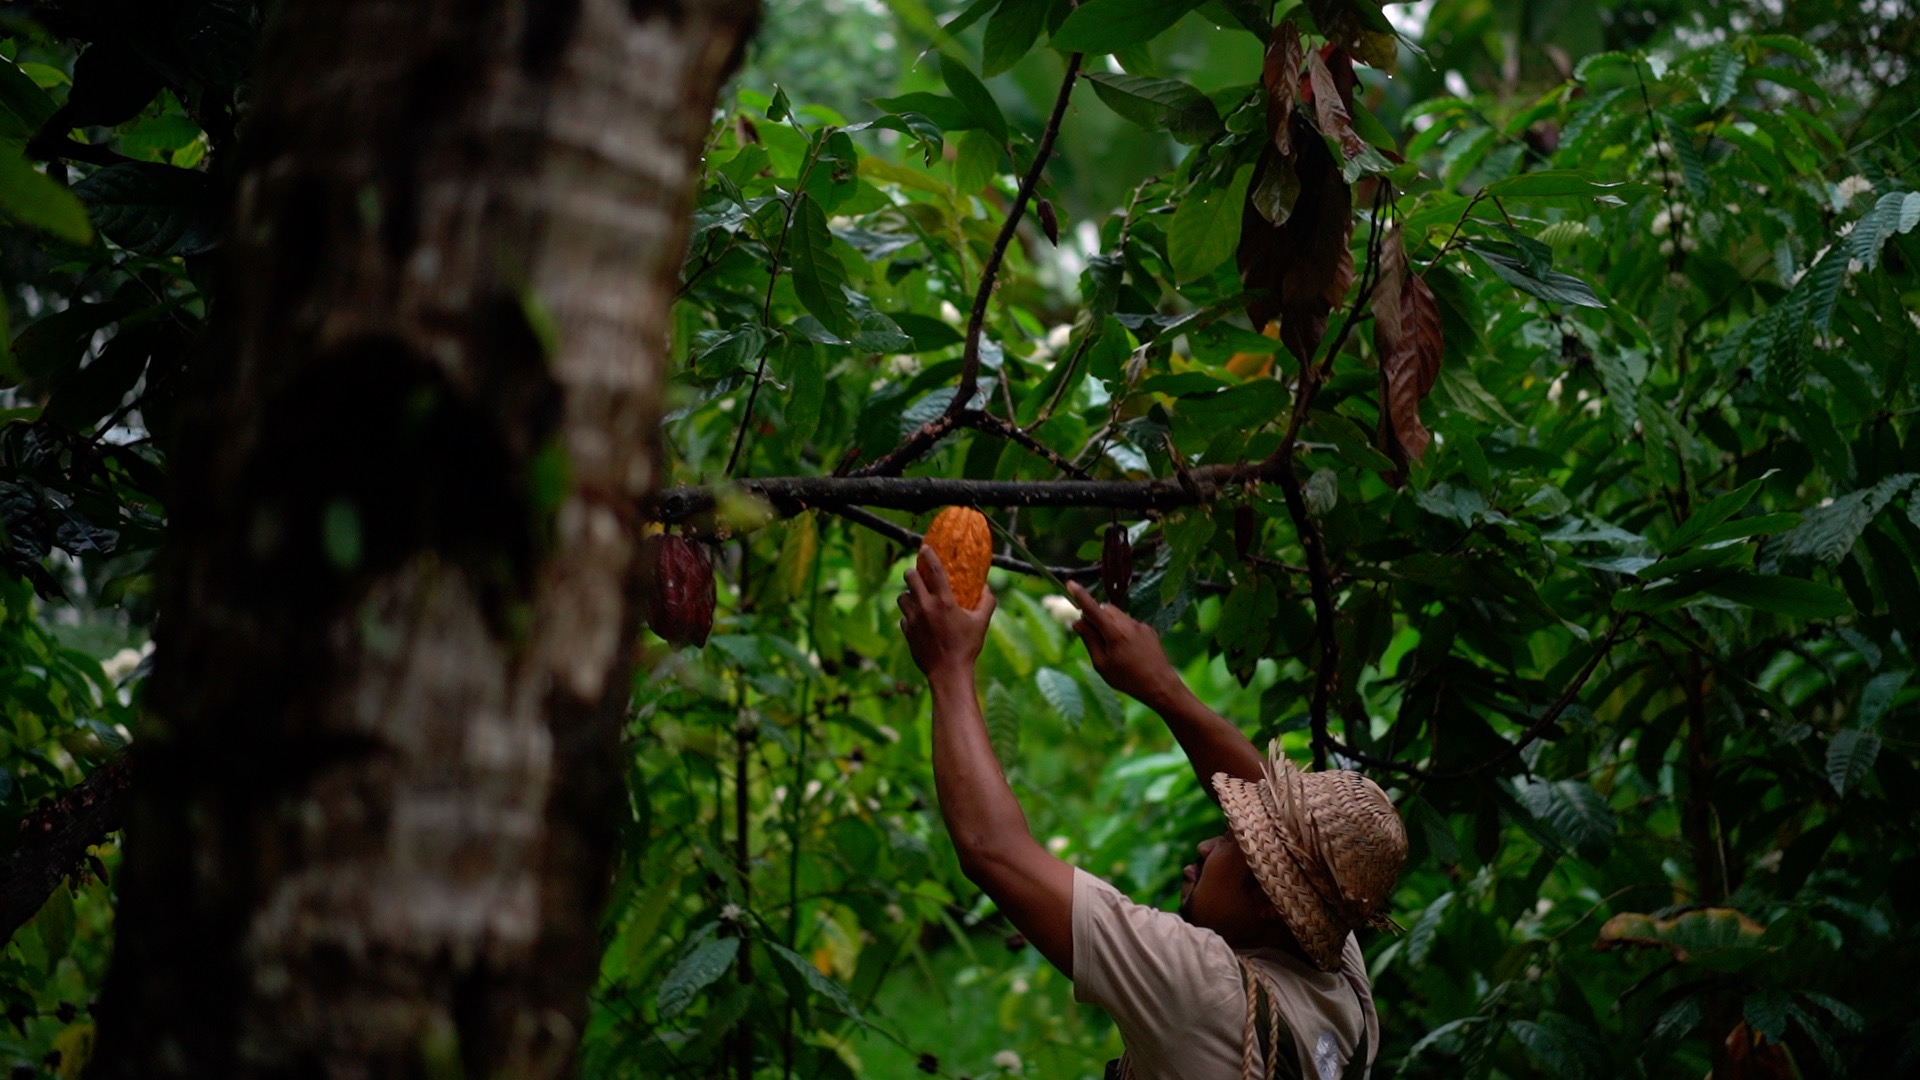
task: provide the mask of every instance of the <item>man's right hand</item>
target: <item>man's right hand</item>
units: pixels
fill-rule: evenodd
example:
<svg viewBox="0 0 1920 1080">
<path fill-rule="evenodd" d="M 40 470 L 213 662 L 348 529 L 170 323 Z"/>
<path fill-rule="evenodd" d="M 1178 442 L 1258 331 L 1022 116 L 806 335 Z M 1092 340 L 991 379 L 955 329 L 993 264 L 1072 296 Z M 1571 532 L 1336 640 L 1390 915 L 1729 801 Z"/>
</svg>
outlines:
<svg viewBox="0 0 1920 1080">
<path fill-rule="evenodd" d="M 1099 603 L 1083 586 L 1071 581 L 1067 587 L 1084 615 L 1073 627 L 1086 644 L 1094 668 L 1110 686 L 1156 709 L 1169 700 L 1184 684 L 1166 656 L 1156 631 L 1111 605 Z"/>
</svg>

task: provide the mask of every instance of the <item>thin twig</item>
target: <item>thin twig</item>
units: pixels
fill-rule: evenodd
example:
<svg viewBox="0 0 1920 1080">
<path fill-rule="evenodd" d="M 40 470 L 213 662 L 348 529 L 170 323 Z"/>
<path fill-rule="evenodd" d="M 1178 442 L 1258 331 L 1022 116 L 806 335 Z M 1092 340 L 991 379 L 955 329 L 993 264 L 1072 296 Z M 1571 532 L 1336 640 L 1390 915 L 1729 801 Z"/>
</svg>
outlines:
<svg viewBox="0 0 1920 1080">
<path fill-rule="evenodd" d="M 1035 151 L 1034 160 L 1021 181 L 1004 222 L 985 263 L 968 322 L 957 389 L 945 412 L 913 432 L 895 449 L 855 474 L 863 476 L 894 476 L 919 457 L 955 427 L 960 414 L 969 408 L 977 390 L 980 361 L 980 341 L 988 308 L 1005 255 L 1053 150 L 1082 62 L 1082 53 L 1073 53 L 1068 59 L 1066 69 L 1054 106 Z"/>
<path fill-rule="evenodd" d="M 841 506 L 826 508 L 831 512 L 851 522 L 858 524 L 900 544 L 910 551 L 918 551 L 924 535 L 856 507 Z M 991 560 L 991 565 L 1030 576 L 1045 577 L 1048 573 L 1063 580 L 1097 581 L 1102 570 L 1097 564 L 1077 567 L 1048 566 L 1044 573 L 1032 563 L 1003 555 L 994 555 Z"/>
<path fill-rule="evenodd" d="M 1083 480 L 1089 478 L 1089 474 L 1038 439 L 1029 429 L 1024 429 L 1005 419 L 983 411 L 970 411 L 961 417 L 964 424 L 975 429 L 1013 442 L 1051 464 L 1058 470 Z"/>
</svg>

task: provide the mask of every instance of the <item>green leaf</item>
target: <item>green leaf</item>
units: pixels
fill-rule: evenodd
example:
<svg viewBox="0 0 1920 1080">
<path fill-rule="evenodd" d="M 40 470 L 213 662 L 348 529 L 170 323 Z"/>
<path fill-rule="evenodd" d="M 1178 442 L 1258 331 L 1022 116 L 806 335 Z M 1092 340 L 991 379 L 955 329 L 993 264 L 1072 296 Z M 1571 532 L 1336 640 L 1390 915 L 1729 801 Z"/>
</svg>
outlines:
<svg viewBox="0 0 1920 1080">
<path fill-rule="evenodd" d="M 1594 181 L 1584 171 L 1563 169 L 1528 172 L 1494 181 L 1483 188 L 1481 194 L 1486 197 L 1523 198 L 1623 196 L 1650 190 L 1648 185 L 1628 182 L 1605 183 Z"/>
<path fill-rule="evenodd" d="M 1583 858 L 1593 861 L 1603 860 L 1611 847 L 1617 830 L 1617 819 L 1604 798 L 1585 782 L 1573 780 L 1551 781 L 1523 779 L 1515 782 L 1515 791 L 1523 805 Z"/>
<path fill-rule="evenodd" d="M 1758 574 L 1729 577 L 1709 585 L 1705 591 L 1749 607 L 1800 618 L 1839 618 L 1853 613 L 1854 609 L 1844 593 L 1837 589 L 1802 579 L 1773 575 Z"/>
<path fill-rule="evenodd" d="M 1168 255 L 1175 273 L 1181 281 L 1189 281 L 1208 274 L 1232 256 L 1238 246 L 1244 201 L 1255 166 L 1249 162 L 1237 169 L 1228 185 L 1203 192 L 1192 192 L 1178 205 L 1168 230 Z"/>
<path fill-rule="evenodd" d="M 1875 732 L 1848 727 L 1835 733 L 1829 744 L 1826 759 L 1826 774 L 1836 793 L 1843 796 L 1869 773 L 1882 747 L 1881 737 Z"/>
<path fill-rule="evenodd" d="M 832 332 L 844 338 L 854 333 L 854 324 L 845 291 L 847 280 L 845 268 L 832 248 L 834 240 L 824 212 L 814 200 L 803 193 L 799 195 L 786 247 L 792 264 L 795 290 L 804 306 Z"/>
<path fill-rule="evenodd" d="M 1725 43 L 1721 43 L 1712 50 L 1709 58 L 1707 76 L 1701 87 L 1702 96 L 1715 110 L 1724 107 L 1737 92 L 1740 78 L 1746 67 L 1744 55 Z"/>
<path fill-rule="evenodd" d="M 956 100 L 964 107 L 975 121 L 999 142 L 1004 143 L 1008 136 L 1008 128 L 1002 112 L 989 91 L 965 64 L 942 52 L 938 61 L 943 81 Z"/>
<path fill-rule="evenodd" d="M 1453 892 L 1445 892 L 1428 904 L 1414 924 L 1407 937 L 1406 958 L 1416 968 L 1424 965 L 1437 938 L 1447 911 L 1456 896 Z"/>
<path fill-rule="evenodd" d="M 43 942 L 47 956 L 49 970 L 68 953 L 74 939 L 77 922 L 72 893 L 63 880 L 52 892 L 35 917 L 34 924 Z"/>
<path fill-rule="evenodd" d="M 822 973 L 802 955 L 776 942 L 766 941 L 765 945 L 771 955 L 800 977 L 808 989 L 824 998 L 838 1011 L 850 1017 L 857 1017 L 859 1012 L 846 989 L 834 980 Z"/>
<path fill-rule="evenodd" d="M 746 324 L 731 332 L 705 331 L 695 339 L 695 351 L 689 362 L 691 368 L 705 378 L 713 379 L 750 370 L 763 353 L 769 339 L 767 329 L 756 324 Z"/>
<path fill-rule="evenodd" d="M 1744 1015 L 1751 1028 L 1765 1038 L 1768 1043 L 1781 1044 L 1788 1029 L 1791 1000 L 1785 991 L 1775 987 L 1768 987 L 1748 997 L 1744 1005 Z"/>
<path fill-rule="evenodd" d="M 1550 302 L 1600 308 L 1606 306 L 1583 280 L 1557 271 L 1549 271 L 1540 275 L 1534 274 L 1518 250 L 1507 245 L 1484 241 L 1465 246 L 1485 261 L 1502 280 L 1528 294 Z"/>
<path fill-rule="evenodd" d="M 904 119 L 913 116 L 921 117 L 945 133 L 980 128 L 985 126 L 964 104 L 954 98 L 928 92 L 911 92 L 901 95 L 872 99 L 872 104 L 888 112 L 899 115 Z"/>
<path fill-rule="evenodd" d="M 1764 481 L 1764 477 L 1749 482 L 1732 491 L 1718 497 L 1688 518 L 1661 547 L 1662 552 L 1673 553 L 1697 542 L 1704 533 L 1726 521 L 1746 506 Z"/>
<path fill-rule="evenodd" d="M 1852 723 L 1855 728 L 1866 729 L 1873 727 L 1890 708 L 1895 698 L 1913 674 L 1905 669 L 1880 673 L 1873 677 L 1862 690 Z"/>
<path fill-rule="evenodd" d="M 1881 479 L 1871 487 L 1857 490 L 1834 498 L 1828 505 L 1808 511 L 1800 524 L 1780 537 L 1780 547 L 1790 555 L 1809 556 L 1828 564 L 1836 564 L 1848 554 L 1871 523 L 1901 492 L 1920 479 L 1920 473 L 1901 473 Z"/>
<path fill-rule="evenodd" d="M 1179 142 L 1193 144 L 1203 142 L 1220 130 L 1220 119 L 1212 101 L 1195 88 L 1181 81 L 1106 72 L 1093 72 L 1087 76 L 1101 100 L 1123 117 L 1144 128 L 1169 131 Z"/>
<path fill-rule="evenodd" d="M 1002 144 L 987 132 L 980 130 L 969 130 L 960 140 L 954 165 L 955 189 L 961 196 L 979 193 L 995 176 L 1003 153 Z"/>
<path fill-rule="evenodd" d="M 204 173 L 147 162 L 125 162 L 104 167 L 73 186 L 73 190 L 88 207 L 100 231 L 120 246 L 142 254 L 158 256 L 185 256 L 209 251 L 219 243 L 219 210 L 211 199 Z"/>
<path fill-rule="evenodd" d="M 1078 725 L 1085 717 L 1085 702 L 1078 682 L 1064 672 L 1048 667 L 1040 667 L 1035 674 L 1035 685 L 1051 707 L 1072 725 Z"/>
<path fill-rule="evenodd" d="M 1732 540 L 1779 533 L 1794 527 L 1803 519 L 1792 512 L 1755 515 L 1730 521 L 1706 530 L 1695 539 L 1695 543 L 1705 546 Z"/>
<path fill-rule="evenodd" d="M 1051 45 L 1062 52 L 1106 53 L 1149 40 L 1170 27 L 1196 5 L 1199 0 L 1090 0 L 1075 9 L 1052 35 Z"/>
<path fill-rule="evenodd" d="M 658 989 L 657 998 L 660 1019 L 664 1021 L 675 1017 L 691 1004 L 696 995 L 721 977 L 732 964 L 742 943 L 736 936 L 706 941 L 680 960 L 669 972 Z"/>
<path fill-rule="evenodd" d="M 11 61 L 0 58 L 0 140 L 26 140 L 37 134 L 57 109 L 55 102 L 34 80 Z"/>
<path fill-rule="evenodd" d="M 1882 195 L 1871 209 L 1862 217 L 1848 237 L 1847 242 L 1851 258 L 1860 260 L 1868 270 L 1876 269 L 1882 247 L 1892 236 L 1908 232 L 1920 224 L 1920 192 L 1896 192 Z"/>
<path fill-rule="evenodd" d="M 93 228 L 84 205 L 74 193 L 35 168 L 22 154 L 16 142 L 0 142 L 0 211 L 19 222 L 71 243 L 89 244 L 93 237 Z M 3 60 L 0 67 L 10 67 Z"/>
<path fill-rule="evenodd" d="M 1033 46 L 1052 6 L 1050 0 L 1002 0 L 988 21 L 983 40 L 982 74 L 990 77 L 1011 69 Z"/>
</svg>

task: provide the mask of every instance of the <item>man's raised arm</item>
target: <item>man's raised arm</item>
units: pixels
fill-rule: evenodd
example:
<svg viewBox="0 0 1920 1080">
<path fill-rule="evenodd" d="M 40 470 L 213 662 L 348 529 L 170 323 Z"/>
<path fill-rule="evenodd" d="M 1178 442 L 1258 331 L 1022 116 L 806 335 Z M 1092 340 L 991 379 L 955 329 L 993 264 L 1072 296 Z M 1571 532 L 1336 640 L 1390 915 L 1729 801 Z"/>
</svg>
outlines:
<svg viewBox="0 0 1920 1080">
<path fill-rule="evenodd" d="M 1141 701 L 1162 717 L 1187 756 L 1204 790 L 1217 800 L 1210 779 L 1217 772 L 1255 783 L 1263 779 L 1263 755 L 1235 725 L 1209 708 L 1194 695 L 1167 658 L 1155 631 L 1109 604 L 1099 604 L 1079 583 L 1068 583 L 1083 616 L 1074 626 L 1086 644 L 1095 669 L 1112 687 Z"/>
<path fill-rule="evenodd" d="M 906 572 L 907 591 L 901 595 L 902 626 L 916 662 L 927 676 L 933 698 L 932 757 L 939 806 L 965 875 L 992 898 L 1013 924 L 1062 973 L 1073 976 L 1072 906 L 1073 870 L 1037 842 L 993 752 L 976 694 L 975 664 L 997 601 L 986 591 L 977 609 L 971 611 L 958 605 L 937 555 L 923 546 L 915 569 Z"/>
</svg>

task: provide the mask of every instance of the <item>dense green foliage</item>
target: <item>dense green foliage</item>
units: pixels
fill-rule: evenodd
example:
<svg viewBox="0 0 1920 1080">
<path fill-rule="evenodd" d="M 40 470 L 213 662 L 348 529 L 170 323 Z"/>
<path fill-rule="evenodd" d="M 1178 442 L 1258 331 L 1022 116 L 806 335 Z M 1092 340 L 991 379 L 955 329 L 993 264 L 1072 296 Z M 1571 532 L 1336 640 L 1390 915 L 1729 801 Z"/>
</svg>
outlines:
<svg viewBox="0 0 1920 1080">
<path fill-rule="evenodd" d="M 1352 279 L 1314 358 L 1327 364 L 1289 450 L 1310 528 L 1325 539 L 1333 648 L 1317 623 L 1302 523 L 1275 485 L 1248 485 L 1203 508 L 995 513 L 1054 564 L 1089 565 L 1111 520 L 1131 526 L 1139 572 L 1130 598 L 1210 705 L 1307 759 L 1319 665 L 1336 658 L 1329 734 L 1396 796 L 1415 848 L 1395 909 L 1408 934 L 1365 941 L 1386 1035 L 1378 1076 L 1702 1076 L 1736 1024 L 1785 1049 L 1804 1076 L 1884 1076 L 1920 1066 L 1911 965 L 1920 955 L 1920 702 L 1911 612 L 1920 610 L 1920 230 L 1913 16 L 1796 4 L 1777 15 L 1719 6 L 1441 2 L 1398 53 L 1399 78 L 1359 67 L 1350 138 L 1325 151 L 1353 190 Z M 877 459 L 953 400 L 975 289 L 1040 140 L 1071 49 L 1089 54 L 1038 195 L 1061 224 L 1056 248 L 1029 207 L 986 312 L 979 403 L 1028 430 L 1036 449 L 964 429 L 912 466 L 914 475 L 1055 480 L 1063 459 L 1098 477 L 1140 479 L 1264 459 L 1288 440 L 1303 364 L 1246 318 L 1241 239 L 1295 201 L 1254 181 L 1270 136 L 1261 58 L 1276 18 L 1384 61 L 1395 52 L 1371 0 L 1285 4 L 982 0 L 953 12 L 900 1 L 843 15 L 896 40 L 862 54 L 826 4 L 781 21 L 714 126 L 674 335 L 673 482 L 828 473 Z M 960 877 L 933 804 L 924 697 L 893 623 L 903 548 L 870 529 L 818 511 L 767 524 L 737 502 L 717 522 L 722 614 L 704 650 L 664 650 L 635 692 L 631 817 L 582 1072 L 595 1076 L 800 1075 L 1097 1075 L 1119 1040 Z M 0 451 L 8 578 L 0 609 L 6 681 L 0 830 L 81 774 L 139 721 L 98 661 L 141 636 L 171 405 L 202 323 L 209 179 L 223 163 L 253 21 L 247 6 L 207 1 L 191 26 L 9 21 L 0 72 L 0 250 L 11 329 Z M 1219 822 L 1157 720 L 1104 688 L 1032 579 L 994 577 L 1002 604 L 981 670 L 988 725 L 1038 837 L 1142 900 L 1170 902 L 1181 862 Z M 6 949 L 7 1064 L 76 1066 L 105 957 L 110 887 L 81 876 Z M 1366 295 L 1395 236 L 1437 300 L 1445 353 L 1416 419 L 1434 434 L 1422 460 L 1406 461 Z M 66 151 L 73 194 L 27 162 L 52 153 L 38 134 L 61 106 L 94 149 Z"/>
</svg>

